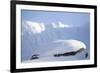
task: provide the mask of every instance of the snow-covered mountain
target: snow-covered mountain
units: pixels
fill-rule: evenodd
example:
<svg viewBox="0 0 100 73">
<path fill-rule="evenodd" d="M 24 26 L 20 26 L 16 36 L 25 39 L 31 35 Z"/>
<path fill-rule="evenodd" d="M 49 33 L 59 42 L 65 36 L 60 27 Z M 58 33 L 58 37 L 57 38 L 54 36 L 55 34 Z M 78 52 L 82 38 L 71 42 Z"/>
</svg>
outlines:
<svg viewBox="0 0 100 73">
<path fill-rule="evenodd" d="M 83 39 L 85 38 L 89 39 L 89 36 L 85 36 L 86 32 L 88 34 L 90 33 L 86 31 L 89 30 L 89 27 L 86 26 L 82 27 L 73 27 L 70 25 L 64 25 L 63 23 L 59 22 L 58 23 L 58 24 L 53 23 L 47 24 L 36 22 L 27 21 L 23 23 L 22 24 L 22 30 L 21 34 L 22 32 L 21 38 L 22 36 L 22 61 L 26 60 L 30 60 L 31 56 L 37 54 L 35 55 L 39 55 L 39 57 L 38 61 L 44 61 L 48 60 L 47 61 L 53 60 L 57 61 L 55 60 L 76 60 L 85 59 L 84 55 L 86 52 L 86 50 L 74 56 L 62 57 L 58 58 L 52 57 L 53 54 L 58 53 L 63 53 L 69 51 L 73 51 L 73 49 L 80 49 L 79 46 L 80 48 L 80 43 L 76 43 L 75 45 L 74 41 L 71 42 L 72 39 L 79 40 L 81 41 L 79 42 L 84 42 L 86 44 L 87 48 L 91 48 L 88 46 L 87 46 L 89 42 L 86 42 L 88 41 Z M 66 41 L 67 43 L 67 41 L 72 43 L 65 45 L 67 44 L 64 44 Z M 73 45 L 69 45 L 72 44 L 74 43 L 74 48 L 73 46 L 72 48 Z M 76 47 L 75 46 L 78 46 L 78 48 Z M 71 39 L 70 41 L 68 40 Z M 33 60 L 36 61 L 38 60 Z M 89 53 L 89 50 L 88 51 Z"/>
</svg>

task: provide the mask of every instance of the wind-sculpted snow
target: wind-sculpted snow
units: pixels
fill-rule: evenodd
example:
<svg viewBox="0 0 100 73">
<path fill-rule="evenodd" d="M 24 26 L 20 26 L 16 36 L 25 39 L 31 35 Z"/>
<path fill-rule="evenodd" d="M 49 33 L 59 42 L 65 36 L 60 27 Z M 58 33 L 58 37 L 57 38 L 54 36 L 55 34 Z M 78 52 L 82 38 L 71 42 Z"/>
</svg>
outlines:
<svg viewBox="0 0 100 73">
<path fill-rule="evenodd" d="M 46 46 L 44 46 L 44 48 L 40 48 L 41 49 L 42 53 L 39 53 L 39 51 L 37 52 L 38 53 L 38 56 L 37 57 L 39 57 L 39 60 L 48 60 L 48 58 L 50 59 L 50 58 L 53 58 L 54 59 L 55 58 L 56 59 L 56 57 L 54 55 L 57 55 L 57 54 L 69 53 L 70 55 L 67 56 L 65 58 L 67 58 L 68 56 L 75 56 L 73 53 L 77 54 L 77 53 L 80 53 L 81 55 L 82 51 L 86 50 L 86 45 L 82 42 L 77 40 L 58 40 L 51 43 L 51 44 L 48 45 L 48 44 Z M 83 57 L 85 56 L 85 53 Z M 34 56 L 34 59 L 36 56 Z M 47 47 L 47 48 L 45 48 L 45 47 Z M 74 57 L 72 58 L 73 59 Z M 60 57 L 59 60 L 60 60 Z M 46 49 L 48 49 L 46 50 Z M 81 51 L 81 50 L 83 50 Z M 44 51 L 46 51 L 44 52 Z M 33 59 L 33 60 L 35 60 Z M 48 46 L 48 47 L 47 46 Z M 72 54 L 72 55 L 71 55 Z"/>
</svg>

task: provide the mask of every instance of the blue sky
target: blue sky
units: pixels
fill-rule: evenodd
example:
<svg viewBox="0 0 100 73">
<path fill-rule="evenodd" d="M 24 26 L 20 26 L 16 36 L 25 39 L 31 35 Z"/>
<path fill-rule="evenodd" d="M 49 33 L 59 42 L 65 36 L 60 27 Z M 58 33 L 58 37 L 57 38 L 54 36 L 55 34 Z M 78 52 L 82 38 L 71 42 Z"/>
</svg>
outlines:
<svg viewBox="0 0 100 73">
<path fill-rule="evenodd" d="M 85 43 L 88 49 L 87 50 L 88 54 L 90 51 L 90 14 L 88 13 L 65 12 L 62 12 L 58 11 L 60 12 L 46 11 L 42 11 L 26 10 L 21 10 L 21 16 L 22 20 L 21 18 L 22 24 L 22 35 L 23 33 L 22 38 L 22 61 L 27 60 L 29 60 L 32 55 L 32 54 L 37 53 L 37 50 L 36 48 L 41 49 L 42 45 L 44 45 L 48 43 L 49 42 L 51 42 L 59 39 L 61 40 L 65 40 L 72 39 L 79 40 Z M 78 56 L 75 58 L 79 60 L 84 58 L 81 58 L 83 57 Z M 38 50 L 41 53 L 43 53 L 42 50 Z M 27 25 L 27 30 L 26 28 Z"/>
<path fill-rule="evenodd" d="M 77 26 L 81 26 L 87 24 L 85 23 L 89 23 L 89 18 L 90 20 L 89 13 L 82 13 L 68 12 L 57 12 L 43 11 L 35 11 L 29 10 L 31 11 L 26 10 L 22 10 L 22 19 L 25 20 L 34 21 L 39 22 L 43 22 L 47 24 L 49 24 L 53 22 L 56 23 L 59 21 L 61 21 L 66 24 Z M 81 21 L 81 25 L 80 23 Z"/>
</svg>

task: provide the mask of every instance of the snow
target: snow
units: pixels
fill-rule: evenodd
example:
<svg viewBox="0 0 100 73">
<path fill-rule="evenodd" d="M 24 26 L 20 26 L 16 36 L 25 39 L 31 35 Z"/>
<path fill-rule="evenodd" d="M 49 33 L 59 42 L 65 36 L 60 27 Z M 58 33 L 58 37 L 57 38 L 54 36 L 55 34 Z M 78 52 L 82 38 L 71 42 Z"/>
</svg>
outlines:
<svg viewBox="0 0 100 73">
<path fill-rule="evenodd" d="M 79 39 L 82 39 L 84 34 L 87 32 L 83 31 L 85 32 L 82 31 L 85 27 L 81 29 L 82 28 L 78 29 L 82 35 L 80 34 L 81 37 L 78 36 L 79 34 L 77 30 L 77 28 L 69 28 L 65 29 L 59 28 L 60 29 L 53 28 L 53 26 L 51 25 L 38 22 L 25 21 L 22 25 L 22 62 L 27 61 L 25 62 L 30 61 L 34 62 L 43 61 L 58 61 L 65 60 L 63 61 L 67 60 L 65 61 L 72 60 L 79 60 L 86 59 L 85 56 L 87 48 L 88 48 L 90 47 L 86 47 L 86 40 L 85 43 L 81 40 Z M 84 48 L 85 50 L 73 56 L 68 56 L 54 57 L 55 54 L 60 54 L 68 52 L 76 51 L 80 49 L 80 48 Z M 38 57 L 40 58 L 36 59 L 30 60 L 33 55 L 36 55 L 34 54 L 38 54 Z M 71 37 L 69 36 L 70 34 L 71 36 Z M 72 38 L 74 39 L 69 39 Z M 53 24 L 55 24 L 54 22 Z M 89 59 L 88 57 L 87 59 Z"/>
</svg>

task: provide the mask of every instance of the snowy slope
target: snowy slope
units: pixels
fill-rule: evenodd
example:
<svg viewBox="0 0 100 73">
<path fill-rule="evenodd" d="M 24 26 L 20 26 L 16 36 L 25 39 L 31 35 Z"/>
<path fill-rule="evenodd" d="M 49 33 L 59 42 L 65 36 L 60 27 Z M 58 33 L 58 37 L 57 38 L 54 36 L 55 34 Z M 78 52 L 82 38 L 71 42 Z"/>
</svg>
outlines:
<svg viewBox="0 0 100 73">
<path fill-rule="evenodd" d="M 84 56 L 86 52 L 82 52 L 80 55 L 80 53 L 74 56 L 64 57 L 56 58 L 52 56 L 52 55 L 56 54 L 61 53 L 72 51 L 76 49 L 76 50 L 80 49 L 82 44 L 82 46 L 85 48 L 86 48 L 87 43 L 84 47 L 82 40 L 83 36 L 86 32 L 85 31 L 86 30 L 87 30 L 84 26 L 84 28 L 82 29 L 77 27 L 78 28 L 63 28 L 64 26 L 64 24 L 62 28 L 53 28 L 53 25 L 51 24 L 46 24 L 34 22 L 24 22 L 22 26 L 22 61 L 26 60 L 24 61 L 30 60 L 31 56 L 36 54 L 39 55 L 39 59 L 38 60 L 36 59 L 32 61 L 43 61 L 41 60 L 45 61 L 56 60 L 54 61 L 59 60 L 72 60 L 85 59 L 85 56 Z M 80 41 L 80 42 L 79 43 L 74 43 L 74 41 L 78 41 L 79 39 Z M 71 32 L 73 34 L 77 36 L 74 36 L 70 35 Z M 65 40 L 67 39 L 77 39 L 75 40 Z M 62 26 L 61 23 L 59 23 L 60 25 L 61 27 Z M 32 26 L 35 24 L 37 26 Z M 85 29 L 83 32 L 83 30 L 85 28 Z M 84 37 L 88 37 L 86 36 L 84 36 Z M 89 48 L 88 45 L 87 48 Z M 59 26 L 55 26 L 58 27 L 59 27 Z M 68 27 L 70 26 L 65 26 Z M 78 33 L 80 32 L 81 34 Z M 80 34 L 80 39 L 79 37 Z M 81 42 L 81 45 L 80 43 Z"/>
</svg>

